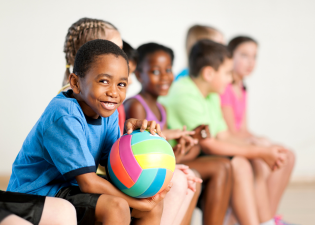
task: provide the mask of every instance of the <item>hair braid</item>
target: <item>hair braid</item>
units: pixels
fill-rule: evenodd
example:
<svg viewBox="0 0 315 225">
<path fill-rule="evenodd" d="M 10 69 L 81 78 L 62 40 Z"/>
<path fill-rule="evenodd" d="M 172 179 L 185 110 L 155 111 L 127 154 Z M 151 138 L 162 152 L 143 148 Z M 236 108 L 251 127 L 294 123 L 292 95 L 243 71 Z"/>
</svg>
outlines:
<svg viewBox="0 0 315 225">
<path fill-rule="evenodd" d="M 66 62 L 66 69 L 63 82 L 63 85 L 67 84 L 70 73 L 70 65 L 73 66 L 74 62 L 75 56 L 80 47 L 87 42 L 95 39 L 99 39 L 102 36 L 106 36 L 106 29 L 113 29 L 118 30 L 115 26 L 108 22 L 102 20 L 87 18 L 82 18 L 74 23 L 68 30 L 65 41 L 64 46 L 64 50 Z"/>
</svg>

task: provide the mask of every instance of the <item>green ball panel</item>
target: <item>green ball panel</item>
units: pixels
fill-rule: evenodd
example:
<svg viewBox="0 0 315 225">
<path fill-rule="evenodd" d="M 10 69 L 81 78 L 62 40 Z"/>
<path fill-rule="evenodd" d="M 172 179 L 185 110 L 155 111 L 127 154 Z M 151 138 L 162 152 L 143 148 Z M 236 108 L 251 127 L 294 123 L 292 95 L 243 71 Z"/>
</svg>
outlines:
<svg viewBox="0 0 315 225">
<path fill-rule="evenodd" d="M 156 168 L 152 168 L 154 169 L 148 169 L 142 170 L 142 172 L 140 176 L 137 181 L 131 188 L 122 190 L 121 191 L 128 195 L 132 197 L 136 197 L 144 193 L 150 186 L 154 180 L 156 176 L 158 169 Z"/>
<path fill-rule="evenodd" d="M 165 154 L 175 157 L 172 148 L 168 142 L 161 140 L 146 140 L 148 141 L 143 141 L 138 143 L 131 146 L 133 154 L 135 155 L 148 154 L 156 153 Z"/>
</svg>

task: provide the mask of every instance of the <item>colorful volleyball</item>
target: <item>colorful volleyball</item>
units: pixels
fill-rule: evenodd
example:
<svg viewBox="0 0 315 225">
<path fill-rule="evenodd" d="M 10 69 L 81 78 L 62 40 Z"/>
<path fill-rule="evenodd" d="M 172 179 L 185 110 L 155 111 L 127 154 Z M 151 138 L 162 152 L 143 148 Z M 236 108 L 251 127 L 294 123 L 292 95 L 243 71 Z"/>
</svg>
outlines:
<svg viewBox="0 0 315 225">
<path fill-rule="evenodd" d="M 175 167 L 175 158 L 171 145 L 164 139 L 157 135 L 152 135 L 147 131 L 141 132 L 138 129 L 129 135 L 124 135 L 113 144 L 108 159 L 108 171 L 110 179 L 116 187 L 129 196 L 137 198 L 148 198 L 164 190 L 167 186 L 172 178 Z"/>
</svg>

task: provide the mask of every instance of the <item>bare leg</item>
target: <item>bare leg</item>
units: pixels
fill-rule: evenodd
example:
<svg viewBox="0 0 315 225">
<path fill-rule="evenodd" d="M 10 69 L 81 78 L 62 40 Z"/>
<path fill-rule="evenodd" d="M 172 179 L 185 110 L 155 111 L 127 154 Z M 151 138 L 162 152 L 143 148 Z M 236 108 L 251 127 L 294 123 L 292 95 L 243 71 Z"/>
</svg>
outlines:
<svg viewBox="0 0 315 225">
<path fill-rule="evenodd" d="M 289 182 L 290 178 L 295 162 L 295 156 L 293 152 L 289 150 L 288 155 L 288 160 L 286 164 L 280 169 L 274 172 L 272 172 L 267 182 L 269 195 L 271 210 L 271 212 L 273 216 L 276 214 L 278 206 L 284 191 Z"/>
<path fill-rule="evenodd" d="M 196 170 L 199 172 L 205 186 L 203 198 L 203 218 L 204 224 L 223 224 L 224 218 L 230 199 L 232 187 L 232 172 L 230 160 L 224 157 L 204 156 L 191 161 L 184 163 L 191 168 Z"/>
<path fill-rule="evenodd" d="M 46 197 L 43 211 L 39 225 L 75 225 L 77 224 L 76 213 L 74 206 L 69 202 L 63 199 L 51 197 Z"/>
<path fill-rule="evenodd" d="M 160 225 L 163 211 L 163 201 L 161 201 L 158 205 L 154 207 L 151 211 L 147 212 L 142 212 L 137 210 L 133 210 L 132 213 L 132 217 L 136 218 L 132 221 L 132 223 L 130 224 L 137 225 Z"/>
<path fill-rule="evenodd" d="M 254 171 L 255 177 L 254 175 L 255 184 L 254 182 L 256 202 L 257 206 L 258 214 L 260 222 L 264 222 L 268 221 L 273 218 L 270 207 L 269 194 L 268 192 L 267 181 L 272 172 L 268 166 L 263 160 L 259 159 L 253 159 L 251 161 Z"/>
<path fill-rule="evenodd" d="M 1 225 L 31 225 L 31 223 L 13 214 L 12 214 L 8 216 L 4 219 L 2 221 L 0 224 Z"/>
<path fill-rule="evenodd" d="M 190 204 L 187 210 L 186 211 L 184 218 L 180 217 L 175 219 L 176 223 L 173 224 L 178 224 L 177 220 L 178 221 L 181 221 L 180 225 L 188 225 L 190 224 L 193 212 L 197 204 L 198 199 L 201 192 L 201 184 L 199 183 L 195 183 L 196 192 L 193 192 L 190 190 L 187 191 L 189 192 L 184 201 L 184 205 Z M 195 176 L 200 178 L 200 176 L 198 172 L 197 171 L 189 170 L 191 174 Z M 189 197 L 187 196 L 192 194 L 193 195 L 192 199 Z"/>
<path fill-rule="evenodd" d="M 161 221 L 161 225 L 179 225 L 186 212 L 193 197 L 193 193 L 192 192 L 187 195 L 187 190 L 188 188 L 186 175 L 180 170 L 179 169 L 175 169 L 174 174 L 172 181 L 173 185 L 171 189 L 167 194 L 164 200 L 164 208 Z"/>
<path fill-rule="evenodd" d="M 259 225 L 259 221 L 258 216 L 255 199 L 254 186 L 254 182 L 253 173 L 251 165 L 248 160 L 242 157 L 236 156 L 231 160 L 233 172 L 233 181 L 234 179 L 232 194 L 232 202 L 231 202 L 234 213 L 238 220 L 240 224 L 245 225 Z"/>
<path fill-rule="evenodd" d="M 123 199 L 118 197 L 102 194 L 99 198 L 96 206 L 95 213 L 96 221 L 104 225 L 106 224 L 129 225 L 130 223 L 130 209 L 128 203 Z"/>
</svg>

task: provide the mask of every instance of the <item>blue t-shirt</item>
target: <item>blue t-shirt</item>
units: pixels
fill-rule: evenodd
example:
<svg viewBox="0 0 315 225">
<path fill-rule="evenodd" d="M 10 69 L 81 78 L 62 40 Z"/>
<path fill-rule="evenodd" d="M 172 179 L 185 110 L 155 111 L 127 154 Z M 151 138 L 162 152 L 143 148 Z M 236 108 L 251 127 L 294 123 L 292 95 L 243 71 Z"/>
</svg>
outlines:
<svg viewBox="0 0 315 225">
<path fill-rule="evenodd" d="M 188 68 L 184 68 L 175 78 L 175 81 L 179 80 L 180 78 L 185 77 L 189 75 L 189 71 Z"/>
<path fill-rule="evenodd" d="M 116 110 L 110 117 L 94 119 L 85 116 L 79 104 L 76 99 L 71 98 L 72 90 L 67 92 L 63 92 L 57 95 L 49 104 L 37 122 L 28 135 L 12 167 L 12 172 L 7 191 L 17 192 L 47 196 L 55 196 L 61 188 L 72 185 L 78 185 L 74 176 L 96 171 L 98 164 L 105 165 L 107 161 L 108 154 L 113 144 L 120 136 L 120 132 L 118 124 L 118 114 Z"/>
</svg>

